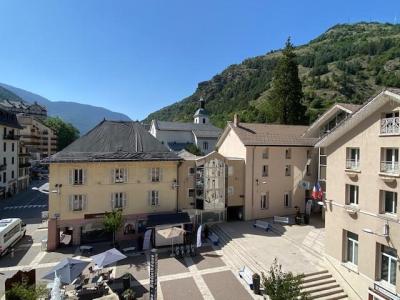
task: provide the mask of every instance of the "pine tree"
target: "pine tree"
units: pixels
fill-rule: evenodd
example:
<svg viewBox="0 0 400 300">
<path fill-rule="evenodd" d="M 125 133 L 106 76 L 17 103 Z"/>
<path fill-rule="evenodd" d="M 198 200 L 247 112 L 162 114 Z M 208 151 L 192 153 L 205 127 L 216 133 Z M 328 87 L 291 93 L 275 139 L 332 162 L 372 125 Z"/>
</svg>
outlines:
<svg viewBox="0 0 400 300">
<path fill-rule="evenodd" d="M 305 111 L 306 109 L 302 102 L 303 97 L 302 86 L 298 73 L 298 64 L 296 60 L 296 56 L 292 42 L 288 37 L 282 56 L 279 60 L 275 69 L 271 88 L 268 94 L 267 108 L 269 117 L 269 121 L 271 121 L 283 124 L 305 124 Z"/>
</svg>

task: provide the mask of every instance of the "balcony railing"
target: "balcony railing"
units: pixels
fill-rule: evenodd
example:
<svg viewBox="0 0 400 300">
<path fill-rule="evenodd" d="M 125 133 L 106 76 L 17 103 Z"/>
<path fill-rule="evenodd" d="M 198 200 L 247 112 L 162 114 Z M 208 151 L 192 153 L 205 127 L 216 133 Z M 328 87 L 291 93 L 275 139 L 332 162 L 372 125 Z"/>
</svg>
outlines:
<svg viewBox="0 0 400 300">
<path fill-rule="evenodd" d="M 385 118 L 381 119 L 381 126 L 380 133 L 383 134 L 400 134 L 400 117 L 394 117 L 390 118 Z"/>
<path fill-rule="evenodd" d="M 380 171 L 384 173 L 393 174 L 399 174 L 399 162 L 397 161 L 382 161 L 381 164 Z"/>
<path fill-rule="evenodd" d="M 6 140 L 19 140 L 20 136 L 15 134 L 5 134 L 7 135 L 3 135 L 3 139 Z"/>
<path fill-rule="evenodd" d="M 360 166 L 360 162 L 359 160 L 351 159 L 347 159 L 346 162 L 346 169 L 351 170 L 359 170 Z"/>
</svg>

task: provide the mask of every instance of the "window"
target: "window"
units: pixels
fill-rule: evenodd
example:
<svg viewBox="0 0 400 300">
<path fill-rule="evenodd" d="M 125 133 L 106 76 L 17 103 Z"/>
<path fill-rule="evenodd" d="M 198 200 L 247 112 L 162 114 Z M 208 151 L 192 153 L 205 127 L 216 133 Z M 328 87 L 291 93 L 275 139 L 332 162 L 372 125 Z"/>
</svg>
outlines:
<svg viewBox="0 0 400 300">
<path fill-rule="evenodd" d="M 159 168 L 151 168 L 150 171 L 150 176 L 151 182 L 160 182 L 161 180 L 161 169 Z"/>
<path fill-rule="evenodd" d="M 358 148 L 347 148 L 346 151 L 346 169 L 354 170 L 358 170 L 360 166 L 360 149 Z"/>
<path fill-rule="evenodd" d="M 10 144 L 12 145 L 12 152 L 16 151 L 15 150 L 15 144 L 14 143 Z"/>
<path fill-rule="evenodd" d="M 392 285 L 396 285 L 396 278 L 397 258 L 397 252 L 396 250 L 386 246 L 382 245 L 381 246 L 381 280 L 385 281 L 390 284 Z"/>
<path fill-rule="evenodd" d="M 6 183 L 6 172 L 3 172 L 3 183 Z"/>
<path fill-rule="evenodd" d="M 234 186 L 228 186 L 227 192 L 228 196 L 233 196 L 234 194 Z"/>
<path fill-rule="evenodd" d="M 382 158 L 380 171 L 386 173 L 399 173 L 399 149 L 397 148 L 382 148 L 382 152 L 381 156 Z"/>
<path fill-rule="evenodd" d="M 113 171 L 113 178 L 114 183 L 122 183 L 127 182 L 127 176 L 128 170 L 125 168 L 115 168 Z"/>
<path fill-rule="evenodd" d="M 12 166 L 14 164 L 15 160 L 15 158 L 13 156 L 11 160 Z"/>
<path fill-rule="evenodd" d="M 260 205 L 261 209 L 268 209 L 269 207 L 269 200 L 268 193 L 262 193 L 261 196 L 261 200 Z"/>
<path fill-rule="evenodd" d="M 203 148 L 204 150 L 208 150 L 208 142 L 204 141 L 206 142 L 203 142 Z"/>
<path fill-rule="evenodd" d="M 14 179 L 15 173 L 14 175 L 14 170 L 12 170 L 11 174 L 11 178 Z"/>
<path fill-rule="evenodd" d="M 188 191 L 188 196 L 191 200 L 192 199 L 195 197 L 195 189 L 191 188 L 189 188 Z"/>
<path fill-rule="evenodd" d="M 289 193 L 285 193 L 284 196 L 284 207 L 289 208 L 291 207 L 291 202 L 290 195 Z"/>
<path fill-rule="evenodd" d="M 115 209 L 121 209 L 125 207 L 126 205 L 126 193 L 122 192 L 115 192 L 117 193 L 112 193 L 112 198 L 111 200 L 112 204 L 112 208 Z"/>
<path fill-rule="evenodd" d="M 385 191 L 381 191 L 382 206 L 382 210 L 384 213 L 395 214 L 397 213 L 397 192 Z"/>
<path fill-rule="evenodd" d="M 347 199 L 346 203 L 352 205 L 358 205 L 359 203 L 359 187 L 355 185 L 346 185 L 346 201 Z"/>
<path fill-rule="evenodd" d="M 290 165 L 286 165 L 285 170 L 285 176 L 291 176 L 291 166 Z"/>
<path fill-rule="evenodd" d="M 7 164 L 6 157 L 4 157 L 3 160 L 3 165 L 6 165 Z"/>
<path fill-rule="evenodd" d="M 150 206 L 154 207 L 159 206 L 159 191 L 153 190 L 151 191 L 149 191 L 149 206 Z"/>
<path fill-rule="evenodd" d="M 74 169 L 70 170 L 70 184 L 75 185 L 81 185 L 85 184 L 86 171 L 82 169 Z"/>
<path fill-rule="evenodd" d="M 268 159 L 269 155 L 269 149 L 267 148 L 265 148 L 262 154 L 262 158 L 264 159 Z"/>
<path fill-rule="evenodd" d="M 71 212 L 72 211 L 82 211 L 86 209 L 86 204 L 87 200 L 85 195 L 72 195 L 70 198 L 70 203 L 69 203 Z"/>
<path fill-rule="evenodd" d="M 310 164 L 307 164 L 306 167 L 306 176 L 311 176 L 312 175 L 311 171 L 311 167 Z"/>
<path fill-rule="evenodd" d="M 11 230 L 4 234 L 3 240 L 4 238 L 4 243 L 7 243 L 12 237 L 19 232 L 20 232 L 21 228 L 20 229 L 20 224 L 18 224 L 14 226 Z"/>
<path fill-rule="evenodd" d="M 289 148 L 288 147 L 285 151 L 285 158 L 287 159 L 291 159 L 291 149 Z"/>
<path fill-rule="evenodd" d="M 348 263 L 349 262 L 355 265 L 358 265 L 358 235 L 348 231 L 346 231 L 347 233 L 347 258 L 346 258 Z"/>
<path fill-rule="evenodd" d="M 6 142 L 3 143 L 3 149 L 5 153 L 7 148 L 6 146 Z"/>
<path fill-rule="evenodd" d="M 262 177 L 267 177 L 268 175 L 268 165 L 263 165 L 262 168 Z"/>
<path fill-rule="evenodd" d="M 189 167 L 188 170 L 188 175 L 191 176 L 195 175 L 196 170 L 195 169 L 194 167 Z"/>
</svg>

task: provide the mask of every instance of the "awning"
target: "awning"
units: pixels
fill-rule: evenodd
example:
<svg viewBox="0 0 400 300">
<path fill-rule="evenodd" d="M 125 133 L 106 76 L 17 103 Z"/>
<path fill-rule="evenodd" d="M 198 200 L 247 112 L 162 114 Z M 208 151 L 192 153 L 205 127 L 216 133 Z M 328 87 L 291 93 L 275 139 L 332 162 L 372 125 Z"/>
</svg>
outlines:
<svg viewBox="0 0 400 300">
<path fill-rule="evenodd" d="M 159 214 L 149 215 L 147 221 L 147 227 L 154 227 L 160 225 L 167 225 L 172 224 L 170 225 L 177 224 L 182 224 L 191 223 L 190 218 L 187 212 L 182 212 L 178 213 L 164 214 Z"/>
</svg>

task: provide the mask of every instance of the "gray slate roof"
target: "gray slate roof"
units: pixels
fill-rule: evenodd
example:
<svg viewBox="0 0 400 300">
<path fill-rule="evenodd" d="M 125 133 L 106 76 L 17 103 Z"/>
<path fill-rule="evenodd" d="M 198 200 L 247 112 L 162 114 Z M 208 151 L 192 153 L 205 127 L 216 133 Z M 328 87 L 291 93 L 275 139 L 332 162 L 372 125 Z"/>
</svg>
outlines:
<svg viewBox="0 0 400 300">
<path fill-rule="evenodd" d="M 154 120 L 157 129 L 161 130 L 182 131 L 212 131 L 222 133 L 222 129 L 219 128 L 211 124 L 198 124 L 186 122 L 176 122 L 162 121 Z"/>
<path fill-rule="evenodd" d="M 290 125 L 267 124 L 257 123 L 241 123 L 236 127 L 230 121 L 228 124 L 237 135 L 244 145 L 249 146 L 313 146 L 317 142 L 317 138 L 302 137 L 303 133 L 307 130 L 308 126 Z"/>
<path fill-rule="evenodd" d="M 142 126 L 139 122 L 127 121 L 108 121 L 104 120 L 90 131 L 78 139 L 61 151 L 48 158 L 48 162 L 64 162 L 87 161 L 127 161 L 160 160 L 181 160 L 177 155 L 171 152 L 147 131 Z"/>
<path fill-rule="evenodd" d="M 0 108 L 0 125 L 2 125 L 18 129 L 22 129 L 22 127 L 18 121 L 16 115 L 13 113 L 12 113 Z"/>
</svg>

